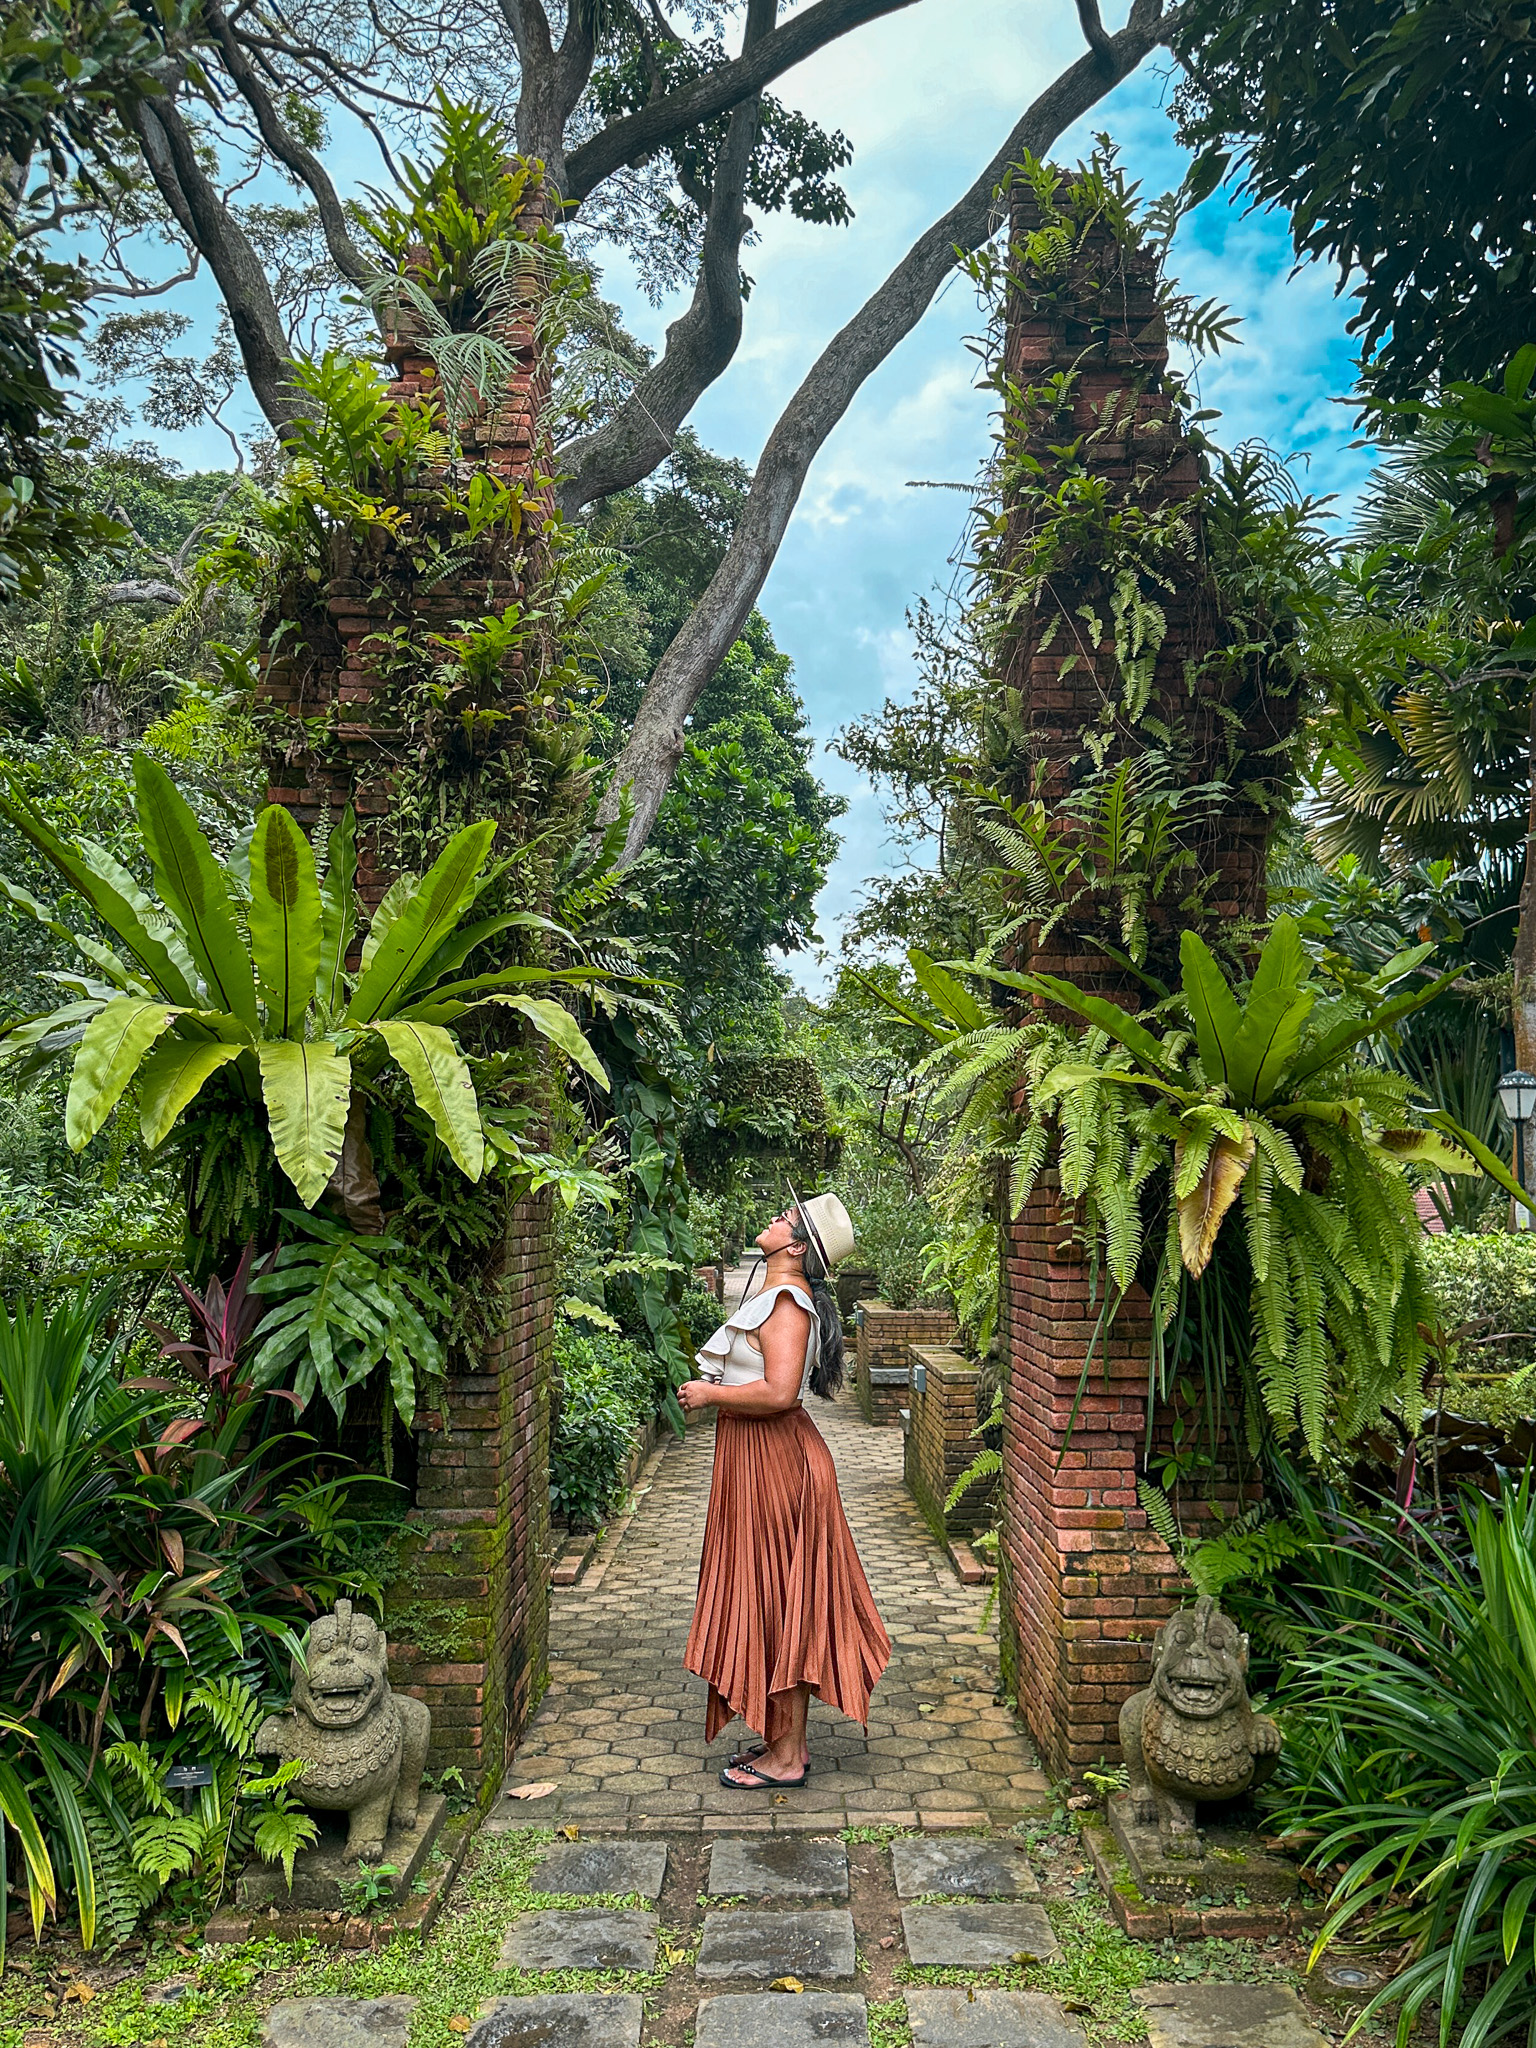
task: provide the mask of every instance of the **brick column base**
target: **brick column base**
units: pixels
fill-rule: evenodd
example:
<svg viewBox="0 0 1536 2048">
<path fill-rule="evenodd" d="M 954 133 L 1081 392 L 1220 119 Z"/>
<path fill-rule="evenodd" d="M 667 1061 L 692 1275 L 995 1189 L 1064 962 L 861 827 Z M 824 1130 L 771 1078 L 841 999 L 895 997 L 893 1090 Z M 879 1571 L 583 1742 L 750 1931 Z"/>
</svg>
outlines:
<svg viewBox="0 0 1536 2048">
<path fill-rule="evenodd" d="M 392 1683 L 426 1701 L 433 1713 L 432 1770 L 456 1767 L 479 1798 L 491 1799 L 518 1738 L 547 1686 L 550 1539 L 548 1498 L 549 1400 L 553 1322 L 553 1242 L 549 1193 L 519 1201 L 510 1214 L 503 1281 L 506 1321 L 475 1370 L 449 1378 L 446 1429 L 436 1412 L 420 1417 L 419 1466 L 405 1576 L 389 1598 Z"/>
</svg>

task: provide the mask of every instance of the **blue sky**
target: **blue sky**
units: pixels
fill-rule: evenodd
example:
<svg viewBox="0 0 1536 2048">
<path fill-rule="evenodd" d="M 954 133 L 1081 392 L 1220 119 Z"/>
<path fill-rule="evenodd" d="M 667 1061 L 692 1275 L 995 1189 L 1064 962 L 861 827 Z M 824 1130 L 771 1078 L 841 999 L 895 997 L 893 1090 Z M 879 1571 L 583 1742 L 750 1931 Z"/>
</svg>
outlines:
<svg viewBox="0 0 1536 2048">
<path fill-rule="evenodd" d="M 830 48 L 780 83 L 779 95 L 853 140 L 855 160 L 843 177 L 857 216 L 848 229 L 812 227 L 785 216 L 765 219 L 744 264 L 756 281 L 736 362 L 698 406 L 692 422 L 708 446 L 753 463 L 774 420 L 813 360 L 924 228 L 969 185 L 1036 93 L 1082 50 L 1069 0 L 924 0 Z M 859 396 L 819 457 L 760 603 L 791 658 L 817 741 L 913 682 L 906 610 L 916 597 L 948 584 L 964 506 L 954 492 L 910 489 L 913 480 L 970 481 L 986 451 L 990 423 L 966 341 L 982 323 L 970 286 L 957 278 Z M 1224 414 L 1214 431 L 1229 444 L 1258 436 L 1281 455 L 1305 458 L 1304 487 L 1351 502 L 1365 476 L 1365 456 L 1351 447 L 1349 304 L 1335 296 L 1331 272 L 1293 274 L 1284 222 L 1245 212 L 1218 193 L 1182 226 L 1174 264 L 1187 290 L 1226 301 L 1242 318 L 1239 346 L 1200 367 L 1200 398 Z M 1118 141 L 1127 170 L 1150 196 L 1178 183 L 1185 167 L 1163 105 L 1168 81 L 1150 64 L 1055 145 L 1056 158 L 1075 161 L 1103 128 Z M 824 752 L 820 771 L 849 801 L 843 848 L 819 904 L 822 933 L 830 945 L 864 878 L 887 864 L 878 799 L 838 758 Z M 635 332 L 657 345 L 681 302 L 651 308 L 620 260 L 608 266 L 603 285 Z M 186 463 L 228 461 L 214 439 L 176 436 L 175 451 Z M 809 988 L 823 985 L 825 968 L 804 954 L 785 964 Z"/>
</svg>

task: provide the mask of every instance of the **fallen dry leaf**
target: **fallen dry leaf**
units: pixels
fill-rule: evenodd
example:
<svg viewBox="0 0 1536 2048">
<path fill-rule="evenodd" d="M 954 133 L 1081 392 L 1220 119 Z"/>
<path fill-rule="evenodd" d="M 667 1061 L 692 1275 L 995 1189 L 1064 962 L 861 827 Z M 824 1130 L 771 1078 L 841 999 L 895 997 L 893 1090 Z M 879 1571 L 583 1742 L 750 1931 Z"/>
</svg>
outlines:
<svg viewBox="0 0 1536 2048">
<path fill-rule="evenodd" d="M 77 1980 L 69 1984 L 63 1995 L 66 2001 L 74 2000 L 83 2004 L 89 2002 L 95 1994 L 91 1986 L 85 1982 Z"/>
<path fill-rule="evenodd" d="M 802 1980 L 793 1976 L 785 1976 L 773 1981 L 770 1987 L 771 1991 L 798 1994 L 803 1992 L 804 1988 Z"/>
<path fill-rule="evenodd" d="M 459 2034 L 467 2034 L 472 2030 L 474 2023 L 471 2018 L 461 2015 L 454 2015 L 448 2019 L 447 2024 L 449 2030 Z"/>
<path fill-rule="evenodd" d="M 555 1831 L 568 1842 L 574 1842 L 579 1839 L 580 1830 L 576 1824 L 566 1824 Z"/>
<path fill-rule="evenodd" d="M 525 1785 L 507 1788 L 505 1797 L 521 1799 L 535 1799 L 544 1797 L 556 1791 L 557 1787 L 553 1781 L 542 1781 Z"/>
<path fill-rule="evenodd" d="M 879 1946 L 883 1949 L 888 1950 L 893 1947 L 895 1943 L 895 1939 L 894 1935 L 888 1935 L 881 1938 Z"/>
</svg>

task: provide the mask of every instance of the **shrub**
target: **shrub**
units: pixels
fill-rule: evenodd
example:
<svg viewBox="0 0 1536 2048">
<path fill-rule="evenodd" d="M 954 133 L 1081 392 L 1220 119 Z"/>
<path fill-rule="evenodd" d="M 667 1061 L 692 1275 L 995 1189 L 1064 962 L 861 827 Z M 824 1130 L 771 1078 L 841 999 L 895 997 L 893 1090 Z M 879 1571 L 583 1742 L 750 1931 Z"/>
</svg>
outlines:
<svg viewBox="0 0 1536 2048">
<path fill-rule="evenodd" d="M 1320 1556 L 1314 1578 L 1331 1582 L 1280 1701 L 1287 1743 L 1276 1801 L 1286 1824 L 1315 1831 L 1311 1859 L 1321 1871 L 1346 1866 L 1334 1889 L 1320 1945 L 1368 1915 L 1373 1941 L 1403 1940 L 1399 1971 L 1356 2019 L 1359 2027 L 1388 2004 L 1397 2009 L 1402 2041 L 1426 2006 L 1439 2007 L 1439 2041 L 1471 2048 L 1536 2028 L 1536 1860 L 1536 1503 L 1528 1478 L 1517 1487 L 1506 1483 L 1500 1504 L 1467 1499 L 1455 1532 L 1375 1533 L 1373 1568 L 1362 1578 L 1357 1554 L 1337 1545 L 1343 1578 Z"/>
<path fill-rule="evenodd" d="M 939 1223 L 926 1200 L 905 1190 L 886 1188 L 877 1193 L 855 1216 L 856 1260 L 875 1269 L 879 1298 L 899 1309 L 944 1299 L 944 1289 L 927 1279 L 928 1253 L 939 1237 Z"/>
<path fill-rule="evenodd" d="M 300 1580 L 324 1598 L 352 1586 L 342 1577 L 325 1586 L 318 1558 L 340 1535 L 339 1489 L 300 1478 L 310 1441 L 270 1433 L 271 1404 L 185 1395 L 165 1379 L 121 1378 L 118 1346 L 101 1340 L 112 1296 L 80 1294 L 53 1308 L 0 1309 L 0 1711 L 0 1789 L 20 1843 L 35 1918 L 72 1898 L 86 1946 L 100 1930 L 117 1942 L 171 1879 L 187 1884 L 205 1905 L 227 1862 L 255 1842 L 267 1854 L 292 1852 L 304 1828 L 283 1787 L 261 1779 L 248 1757 L 265 1690 L 277 1704 L 287 1633 L 302 1622 Z M 163 1783 L 177 1756 L 212 1755 L 217 1775 L 194 1816 L 180 1814 Z"/>
<path fill-rule="evenodd" d="M 1516 1368 L 1536 1362 L 1536 1233 L 1454 1233 L 1426 1238 L 1422 1249 L 1426 1272 L 1443 1321 L 1449 1325 L 1491 1317 L 1490 1332 L 1516 1332 L 1520 1340 L 1478 1356 L 1465 1353 L 1460 1361 L 1464 1369 L 1495 1368 L 1502 1363 Z"/>
<path fill-rule="evenodd" d="M 567 1322 L 557 1327 L 555 1353 L 559 1406 L 551 1442 L 550 1481 L 552 1511 L 575 1525 L 600 1524 L 618 1502 L 634 1430 L 657 1411 L 667 1383 L 658 1357 L 635 1341 L 601 1332 L 583 1333 Z"/>
</svg>

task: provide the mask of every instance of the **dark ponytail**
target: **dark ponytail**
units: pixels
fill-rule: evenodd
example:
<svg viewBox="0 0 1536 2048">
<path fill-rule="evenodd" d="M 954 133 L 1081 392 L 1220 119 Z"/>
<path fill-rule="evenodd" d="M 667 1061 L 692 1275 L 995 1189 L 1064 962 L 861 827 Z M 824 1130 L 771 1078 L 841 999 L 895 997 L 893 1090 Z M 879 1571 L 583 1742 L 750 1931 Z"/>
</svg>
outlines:
<svg viewBox="0 0 1536 2048">
<path fill-rule="evenodd" d="M 822 1400 L 833 1399 L 844 1384 L 845 1348 L 841 1314 L 825 1268 L 814 1244 L 805 1241 L 804 1271 L 818 1323 L 817 1355 L 810 1374 L 810 1390 Z"/>
</svg>

